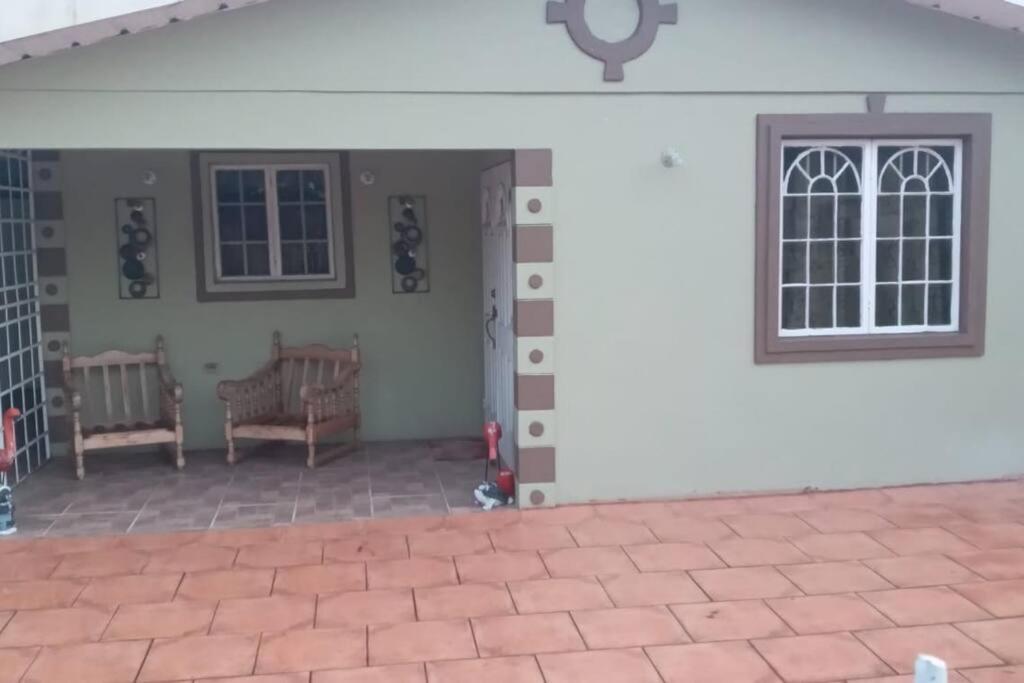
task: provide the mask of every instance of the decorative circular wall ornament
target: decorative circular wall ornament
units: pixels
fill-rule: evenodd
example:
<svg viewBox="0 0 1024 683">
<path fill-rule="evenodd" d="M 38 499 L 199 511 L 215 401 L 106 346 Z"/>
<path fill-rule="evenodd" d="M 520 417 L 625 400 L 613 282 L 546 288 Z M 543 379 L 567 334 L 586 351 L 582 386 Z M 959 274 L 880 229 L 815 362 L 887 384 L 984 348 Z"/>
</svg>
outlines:
<svg viewBox="0 0 1024 683">
<path fill-rule="evenodd" d="M 675 3 L 661 4 L 660 0 L 637 0 L 640 11 L 639 22 L 633 34 L 624 40 L 614 43 L 603 40 L 594 35 L 586 22 L 585 13 L 586 0 L 549 0 L 547 4 L 547 24 L 564 23 L 572 40 L 581 51 L 605 64 L 604 81 L 622 81 L 624 77 L 624 63 L 638 58 L 648 51 L 655 41 L 660 24 L 676 24 L 678 20 L 678 8 Z"/>
<path fill-rule="evenodd" d="M 536 506 L 542 505 L 545 502 L 546 498 L 543 492 L 535 488 L 530 494 L 530 503 Z"/>
<path fill-rule="evenodd" d="M 540 212 L 542 208 L 542 202 L 538 199 L 534 198 L 529 200 L 527 204 L 527 208 L 531 213 L 536 214 Z"/>
<path fill-rule="evenodd" d="M 48 226 L 43 227 L 41 231 L 42 236 L 46 239 L 52 239 L 55 234 L 55 230 L 52 226 L 46 225 Z"/>
<path fill-rule="evenodd" d="M 531 289 L 535 290 L 540 289 L 543 285 L 544 281 L 542 276 L 535 274 L 528 277 L 528 284 Z"/>
<path fill-rule="evenodd" d="M 529 357 L 530 362 L 536 365 L 541 363 L 544 359 L 544 354 L 540 349 L 535 349 L 530 352 Z"/>
<path fill-rule="evenodd" d="M 544 433 L 544 426 L 541 422 L 535 421 L 529 425 L 528 431 L 530 435 L 534 437 L 541 437 Z"/>
<path fill-rule="evenodd" d="M 55 296 L 59 293 L 59 289 L 56 284 L 50 283 L 44 287 L 45 293 L 49 296 Z"/>
</svg>

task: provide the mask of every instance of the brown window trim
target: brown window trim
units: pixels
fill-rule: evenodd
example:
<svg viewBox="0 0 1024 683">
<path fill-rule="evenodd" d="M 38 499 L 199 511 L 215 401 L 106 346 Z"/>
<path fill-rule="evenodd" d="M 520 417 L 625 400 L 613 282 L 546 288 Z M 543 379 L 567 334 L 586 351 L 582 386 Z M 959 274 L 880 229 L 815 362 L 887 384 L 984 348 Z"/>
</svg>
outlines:
<svg viewBox="0 0 1024 683">
<path fill-rule="evenodd" d="M 982 356 L 984 349 L 992 118 L 990 114 L 877 114 L 759 115 L 757 119 L 757 170 L 755 308 L 755 363 L 770 363 Z M 960 269 L 960 329 L 956 332 L 933 332 L 900 334 L 803 337 L 781 337 L 778 332 L 780 179 L 782 142 L 797 138 L 957 138 L 963 141 L 963 180 Z"/>
<path fill-rule="evenodd" d="M 307 300 L 322 299 L 347 299 L 355 297 L 355 279 L 352 218 L 352 191 L 348 152 L 329 152 L 339 156 L 340 177 L 332 180 L 334 187 L 341 189 L 341 234 L 333 237 L 343 239 L 345 280 L 336 287 L 312 289 L 284 289 L 276 287 L 273 280 L 262 282 L 246 291 L 211 292 L 207 286 L 205 251 L 205 239 L 206 219 L 202 196 L 200 158 L 207 150 L 191 152 L 190 158 L 194 243 L 196 275 L 196 296 L 198 302 Z M 298 154 L 317 150 L 305 150 L 297 152 L 281 150 L 208 150 L 214 152 L 232 151 L 241 153 Z"/>
</svg>

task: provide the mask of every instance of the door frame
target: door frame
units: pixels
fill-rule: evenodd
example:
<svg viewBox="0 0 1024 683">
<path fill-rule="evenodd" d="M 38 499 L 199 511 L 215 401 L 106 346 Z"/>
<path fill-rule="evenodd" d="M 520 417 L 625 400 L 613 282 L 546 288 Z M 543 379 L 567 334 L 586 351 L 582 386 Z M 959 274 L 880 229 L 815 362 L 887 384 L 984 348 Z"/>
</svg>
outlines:
<svg viewBox="0 0 1024 683">
<path fill-rule="evenodd" d="M 556 475 L 555 327 L 554 231 L 554 197 L 552 151 L 548 149 L 516 149 L 512 154 L 513 190 L 513 259 L 515 267 L 515 289 L 513 305 L 513 333 L 515 337 L 515 362 L 514 403 L 516 415 L 515 437 L 518 453 L 517 466 L 518 498 L 520 507 L 552 506 L 557 502 Z"/>
</svg>

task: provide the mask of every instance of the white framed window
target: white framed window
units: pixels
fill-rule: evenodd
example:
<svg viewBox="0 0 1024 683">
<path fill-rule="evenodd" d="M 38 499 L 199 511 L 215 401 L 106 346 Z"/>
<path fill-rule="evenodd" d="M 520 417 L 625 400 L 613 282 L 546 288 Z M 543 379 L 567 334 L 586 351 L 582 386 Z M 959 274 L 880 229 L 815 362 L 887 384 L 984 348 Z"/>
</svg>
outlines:
<svg viewBox="0 0 1024 683">
<path fill-rule="evenodd" d="M 211 165 L 211 191 L 215 208 L 213 214 L 216 239 L 216 265 L 218 278 L 226 280 L 308 279 L 329 278 L 333 275 L 333 229 L 330 208 L 331 180 L 329 166 L 322 164 Z"/>
<path fill-rule="evenodd" d="M 960 329 L 960 286 L 963 144 L 961 139 L 789 139 L 782 144 L 779 196 L 778 295 L 778 337 L 903 334 L 925 332 L 952 332 Z"/>
<path fill-rule="evenodd" d="M 200 301 L 320 298 L 353 296 L 348 159 L 345 153 L 315 152 L 201 152 L 193 154 L 194 196 L 197 212 L 196 228 L 197 250 L 197 294 Z"/>
</svg>

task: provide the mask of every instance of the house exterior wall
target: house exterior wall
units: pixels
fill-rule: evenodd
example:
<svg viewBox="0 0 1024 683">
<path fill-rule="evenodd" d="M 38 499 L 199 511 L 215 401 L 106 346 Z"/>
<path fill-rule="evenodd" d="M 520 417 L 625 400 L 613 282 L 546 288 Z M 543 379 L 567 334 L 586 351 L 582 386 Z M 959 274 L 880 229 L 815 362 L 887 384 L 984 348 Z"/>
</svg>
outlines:
<svg viewBox="0 0 1024 683">
<path fill-rule="evenodd" d="M 888 0 L 849 2 L 698 0 L 680 2 L 678 26 L 662 26 L 651 52 L 626 66 L 623 84 L 602 84 L 601 65 L 578 52 L 560 25 L 546 26 L 543 1 L 435 2 L 275 2 L 0 70 L 0 146 L 60 147 L 277 148 L 552 149 L 554 163 L 555 299 L 557 502 L 686 494 L 989 478 L 1024 472 L 1021 367 L 1018 359 L 1024 332 L 1019 205 L 1019 159 L 1024 153 L 1024 42 L 1019 37 Z M 870 92 L 887 92 L 889 112 L 988 112 L 993 116 L 987 346 L 981 358 L 762 366 L 753 364 L 755 119 L 758 114 L 863 112 Z M 617 26 L 635 13 L 635 2 L 592 3 L 594 25 Z M 674 171 L 662 168 L 658 156 L 668 145 L 679 150 L 685 163 Z M 190 289 L 176 294 L 190 311 Z M 396 26 L 407 27 L 396 50 Z"/>
<path fill-rule="evenodd" d="M 110 348 L 143 349 L 150 347 L 157 332 L 165 335 L 172 369 L 185 388 L 186 448 L 223 447 L 223 408 L 214 391 L 218 380 L 244 377 L 268 360 L 272 331 L 281 330 L 286 344 L 325 343 L 342 347 L 358 332 L 365 365 L 362 376 L 363 433 L 368 440 L 474 436 L 480 431 L 482 373 L 480 244 L 476 207 L 478 154 L 451 152 L 418 153 L 358 152 L 349 156 L 355 177 L 364 168 L 375 172 L 378 181 L 368 188 L 354 177 L 351 189 L 356 298 L 283 301 L 196 302 L 196 286 L 190 153 L 181 151 L 80 151 L 62 154 L 73 353 L 89 354 Z M 118 298 L 113 199 L 130 195 L 156 198 L 161 299 L 124 301 Z M 392 293 L 387 196 L 405 193 L 426 194 L 432 290 L 425 294 L 397 295 Z M 140 180 L 147 169 L 156 172 L 157 182 L 149 187 Z M 217 363 L 217 372 L 205 371 L 206 363 Z"/>
</svg>

